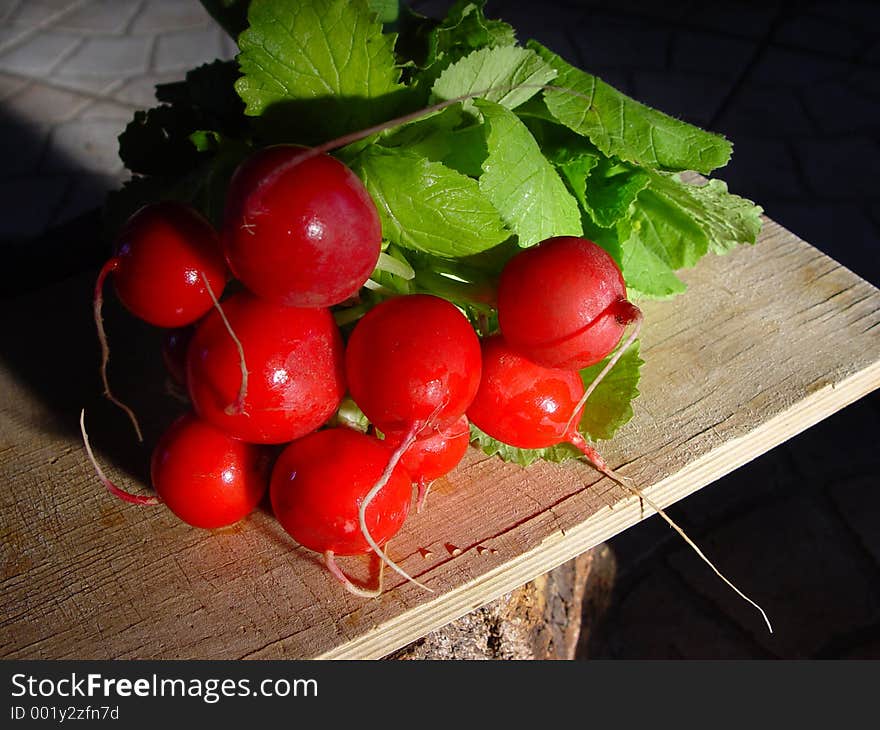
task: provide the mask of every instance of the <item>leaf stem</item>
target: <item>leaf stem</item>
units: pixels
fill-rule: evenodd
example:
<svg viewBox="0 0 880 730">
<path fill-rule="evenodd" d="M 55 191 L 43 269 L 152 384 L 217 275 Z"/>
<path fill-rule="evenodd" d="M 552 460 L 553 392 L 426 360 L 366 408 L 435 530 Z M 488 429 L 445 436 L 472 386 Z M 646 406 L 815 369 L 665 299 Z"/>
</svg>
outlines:
<svg viewBox="0 0 880 730">
<path fill-rule="evenodd" d="M 418 288 L 458 303 L 468 304 L 478 309 L 488 311 L 492 309 L 497 297 L 496 287 L 490 282 L 471 282 L 461 281 L 429 269 L 416 269 L 415 274 L 415 281 Z"/>
<path fill-rule="evenodd" d="M 374 272 L 386 272 L 407 280 L 412 280 L 415 276 L 415 271 L 409 263 L 396 258 L 382 251 L 379 256 Z"/>
</svg>

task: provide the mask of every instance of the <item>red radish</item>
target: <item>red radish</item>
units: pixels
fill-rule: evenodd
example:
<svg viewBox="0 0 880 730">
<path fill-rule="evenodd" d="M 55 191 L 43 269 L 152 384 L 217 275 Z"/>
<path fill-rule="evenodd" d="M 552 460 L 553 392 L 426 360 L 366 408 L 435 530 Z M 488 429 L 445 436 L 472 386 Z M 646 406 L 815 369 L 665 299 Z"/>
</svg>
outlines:
<svg viewBox="0 0 880 730">
<path fill-rule="evenodd" d="M 352 592 L 365 593 L 351 584 L 336 567 L 334 557 L 369 553 L 375 548 L 363 535 L 359 526 L 359 511 L 372 487 L 384 474 L 391 452 L 385 444 L 374 437 L 343 427 L 320 430 L 291 443 L 279 456 L 271 475 L 270 497 L 274 513 L 285 530 L 302 546 L 324 555 L 328 567 Z M 384 487 L 366 509 L 366 524 L 376 546 L 384 545 L 399 531 L 407 515 L 411 498 L 411 479 L 399 463 L 388 476 Z"/>
<path fill-rule="evenodd" d="M 452 425 L 465 413 L 479 386 L 480 372 L 480 345 L 473 328 L 463 314 L 448 301 L 432 295 L 415 294 L 396 297 L 381 302 L 359 320 L 352 332 L 346 350 L 346 370 L 351 396 L 369 420 L 382 431 L 408 431 L 416 424 L 442 429 Z"/>
<path fill-rule="evenodd" d="M 229 265 L 237 277 L 258 296 L 281 304 L 305 307 L 328 307 L 354 296 L 376 267 L 381 247 L 381 225 L 375 204 L 358 177 L 342 163 L 327 154 L 305 155 L 307 148 L 293 145 L 278 145 L 259 150 L 242 163 L 233 175 L 227 195 L 222 232 L 222 243 Z"/>
<path fill-rule="evenodd" d="M 158 497 L 135 495 L 116 486 L 105 474 L 98 463 L 91 448 L 85 426 L 84 410 L 79 421 L 87 454 L 100 480 L 113 495 L 132 504 L 153 505 L 163 501 L 177 517 L 191 526 L 212 529 L 232 525 L 252 512 L 268 489 L 271 459 L 267 449 L 237 440 L 199 419 L 191 412 L 182 415 L 165 431 L 154 448 L 151 460 L 151 480 Z"/>
<path fill-rule="evenodd" d="M 360 510 L 361 531 L 369 543 L 374 544 L 363 515 L 368 504 L 381 490 L 388 475 L 419 435 L 432 429 L 443 430 L 453 425 L 465 413 L 479 386 L 481 359 L 479 341 L 470 323 L 456 307 L 444 299 L 426 294 L 414 294 L 388 299 L 375 306 L 354 326 L 346 350 L 346 370 L 351 396 L 367 418 L 382 432 L 400 432 L 402 436 L 386 467 L 386 472 L 365 497 Z M 411 581 L 421 586 L 391 561 L 374 545 L 374 550 L 387 565 Z"/>
<path fill-rule="evenodd" d="M 203 421 L 190 412 L 178 418 L 164 433 L 154 448 L 151 463 L 151 477 L 153 485 L 160 498 L 177 517 L 193 526 L 203 528 L 218 528 L 234 524 L 250 514 L 260 501 L 268 488 L 270 468 L 270 456 L 267 449 L 234 439 L 219 429 Z"/>
<path fill-rule="evenodd" d="M 508 343 L 534 362 L 550 367 L 579 370 L 599 362 L 609 354 L 619 342 L 626 326 L 636 318 L 637 310 L 626 298 L 626 290 L 622 274 L 611 256 L 597 244 L 583 238 L 563 236 L 550 238 L 518 254 L 507 263 L 500 276 L 498 290 L 498 313 L 500 329 Z"/>
<path fill-rule="evenodd" d="M 345 392 L 345 380 L 342 337 L 329 310 L 321 308 L 297 308 L 266 302 L 245 290 L 229 297 L 200 323 L 188 349 L 186 377 L 190 397 L 197 415 L 236 438 L 255 443 L 280 444 L 302 437 L 324 424 L 338 407 Z"/>
<path fill-rule="evenodd" d="M 477 394 L 467 412 L 468 418 L 479 428 L 491 437 L 517 448 L 535 449 L 548 447 L 566 441 L 582 439 L 577 429 L 582 409 L 577 406 L 584 393 L 584 385 L 578 372 L 574 370 L 550 368 L 534 363 L 508 344 L 502 334 L 483 339 L 482 348 L 483 375 Z"/>
<path fill-rule="evenodd" d="M 518 448 L 537 449 L 568 443 L 580 450 L 595 468 L 651 506 L 713 570 L 717 575 L 741 597 L 760 611 L 772 634 L 772 628 L 764 611 L 730 582 L 660 507 L 631 484 L 630 480 L 611 469 L 604 459 L 585 439 L 577 429 L 583 410 L 593 389 L 635 338 L 639 328 L 635 328 L 624 344 L 609 361 L 589 388 L 585 389 L 578 371 L 544 367 L 529 360 L 507 343 L 501 334 L 488 338 L 483 343 L 483 374 L 479 390 L 468 412 L 468 416 L 475 425 L 491 437 Z"/>
<path fill-rule="evenodd" d="M 469 423 L 466 416 L 462 416 L 456 423 L 442 430 L 432 429 L 427 433 L 423 433 L 402 453 L 401 462 L 418 487 L 417 508 L 421 511 L 431 483 L 435 480 L 449 473 L 460 463 L 466 452 L 470 441 Z M 394 448 L 406 439 L 406 432 L 390 432 L 384 434 L 385 440 Z"/>
<path fill-rule="evenodd" d="M 164 201 L 142 207 L 128 220 L 116 239 L 116 254 L 103 267 L 99 284 L 111 272 L 118 298 L 137 317 L 159 327 L 182 327 L 195 321 L 212 309 L 212 301 L 202 275 L 206 276 L 212 290 L 218 296 L 223 292 L 228 276 L 217 233 L 209 221 L 190 205 L 171 201 Z"/>
<path fill-rule="evenodd" d="M 212 308 L 212 290 L 219 296 L 226 284 L 228 273 L 219 245 L 218 235 L 210 223 L 193 206 L 173 201 L 164 201 L 144 206 L 129 218 L 117 237 L 115 244 L 116 253 L 103 266 L 96 281 L 94 297 L 94 316 L 102 352 L 100 369 L 105 396 L 128 414 L 141 441 L 140 427 L 131 409 L 112 395 L 107 376 L 109 350 L 102 317 L 103 289 L 106 279 L 111 273 L 118 297 L 127 309 L 142 320 L 160 327 L 181 327 L 196 321 Z"/>
</svg>

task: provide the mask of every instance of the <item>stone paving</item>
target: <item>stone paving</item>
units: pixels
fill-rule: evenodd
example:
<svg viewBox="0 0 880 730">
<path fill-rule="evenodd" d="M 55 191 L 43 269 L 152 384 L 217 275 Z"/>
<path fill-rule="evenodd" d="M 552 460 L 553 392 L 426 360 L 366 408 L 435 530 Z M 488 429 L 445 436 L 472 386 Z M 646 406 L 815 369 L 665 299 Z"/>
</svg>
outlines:
<svg viewBox="0 0 880 730">
<path fill-rule="evenodd" d="M 229 58 L 235 53 L 234 44 L 195 0 L 0 0 L 0 125 L 5 166 L 0 174 L 0 194 L 13 214 L 0 218 L 0 241 L 36 236 L 99 205 L 107 190 L 118 185 L 125 175 L 117 153 L 117 137 L 137 109 L 155 105 L 154 84 L 179 79 L 187 69 L 218 57 Z"/>
<path fill-rule="evenodd" d="M 626 92 L 667 112 L 727 135 L 736 144 L 733 160 L 720 174 L 733 191 L 759 201 L 771 216 L 875 285 L 880 284 L 880 200 L 876 178 L 880 155 L 880 4 L 869 2 L 636 2 L 531 2 L 489 2 L 488 10 Z M 880 657 L 880 401 L 876 392 L 668 510 L 727 573 L 765 606 L 778 631 L 770 637 L 751 608 L 730 593 L 656 516 L 611 540 L 619 574 L 613 605 L 584 648 L 583 658 L 736 658 Z M 19 241 L 38 235 L 98 205 L 107 189 L 117 185 L 124 175 L 116 153 L 116 137 L 136 110 L 153 104 L 153 84 L 173 80 L 198 63 L 234 54 L 234 46 L 194 0 L 0 0 L 0 123 L 5 164 L 0 172 L 0 192 L 10 212 L 0 218 L 0 241 Z M 450 2 L 412 2 L 425 14 L 441 14 Z"/>
</svg>

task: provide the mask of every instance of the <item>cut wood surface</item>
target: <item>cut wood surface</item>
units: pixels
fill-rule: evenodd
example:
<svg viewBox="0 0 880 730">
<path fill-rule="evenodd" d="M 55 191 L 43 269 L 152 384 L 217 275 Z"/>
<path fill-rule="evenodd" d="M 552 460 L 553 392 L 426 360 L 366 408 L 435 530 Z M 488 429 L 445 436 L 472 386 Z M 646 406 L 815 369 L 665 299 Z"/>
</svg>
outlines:
<svg viewBox="0 0 880 730">
<path fill-rule="evenodd" d="M 388 572 L 385 593 L 374 601 L 350 596 L 325 572 L 313 554 L 293 544 L 265 508 L 233 528 L 209 533 L 183 525 L 164 506 L 140 507 L 118 501 L 103 490 L 85 456 L 78 430 L 79 409 L 86 405 L 92 444 L 109 475 L 131 490 L 146 488 L 150 446 L 182 405 L 165 393 L 156 335 L 109 305 L 107 323 L 112 351 L 110 374 L 118 395 L 130 402 L 145 420 L 146 444 L 137 444 L 126 418 L 100 397 L 95 338 L 89 317 L 91 279 L 81 277 L 6 307 L 2 321 L 0 444 L 3 548 L 0 653 L 5 658 L 370 658 L 382 657 L 570 559 L 652 514 L 651 509 L 584 463 L 536 464 L 524 470 L 471 449 L 459 469 L 435 484 L 424 513 L 413 513 L 388 553 L 433 591 L 428 593 Z M 634 418 L 610 441 L 598 445 L 605 458 L 663 507 L 683 498 L 877 388 L 880 383 L 880 292 L 772 221 L 767 221 L 758 244 L 721 257 L 709 256 L 683 275 L 689 291 L 669 302 L 646 302 L 641 348 L 645 363 Z M 370 566 L 355 558 L 341 562 L 356 577 L 367 581 Z"/>
</svg>

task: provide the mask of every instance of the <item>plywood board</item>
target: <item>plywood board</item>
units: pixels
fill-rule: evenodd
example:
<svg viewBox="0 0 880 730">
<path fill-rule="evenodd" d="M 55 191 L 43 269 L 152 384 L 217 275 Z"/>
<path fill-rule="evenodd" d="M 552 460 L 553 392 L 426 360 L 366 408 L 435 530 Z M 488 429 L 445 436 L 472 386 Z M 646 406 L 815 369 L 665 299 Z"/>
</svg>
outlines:
<svg viewBox="0 0 880 730">
<path fill-rule="evenodd" d="M 0 655 L 9 658 L 373 658 L 382 656 L 598 544 L 652 514 L 650 508 L 582 463 L 536 464 L 526 470 L 471 450 L 458 470 L 435 484 L 426 512 L 413 515 L 388 550 L 403 567 L 432 589 L 430 594 L 390 573 L 385 593 L 376 600 L 359 599 L 343 591 L 310 553 L 292 543 L 265 508 L 234 528 L 210 533 L 183 525 L 163 507 L 138 507 L 117 501 L 103 490 L 86 460 L 77 428 L 80 408 L 86 406 L 94 445 L 109 474 L 132 490 L 148 480 L 149 447 L 136 445 L 126 419 L 101 399 L 96 370 L 97 350 L 89 317 L 91 278 L 78 278 L 7 307 L 0 326 L 5 351 L 0 366 L 0 480 L 3 541 Z M 880 292 L 772 221 L 767 221 L 758 244 L 721 257 L 709 256 L 684 275 L 689 291 L 672 301 L 646 303 L 641 352 L 646 362 L 633 418 L 612 442 L 599 444 L 604 457 L 663 507 L 683 498 L 877 388 L 880 383 Z M 157 336 L 109 307 L 113 383 L 144 417 L 149 445 L 182 406 L 164 393 Z M 369 566 L 350 558 L 345 569 L 366 579 Z"/>
</svg>

